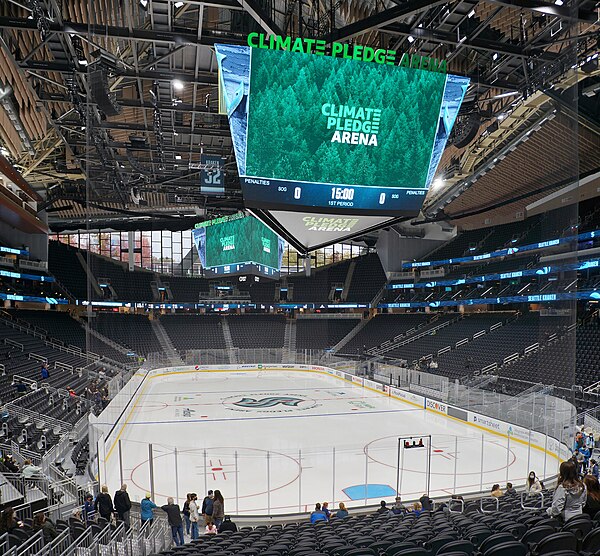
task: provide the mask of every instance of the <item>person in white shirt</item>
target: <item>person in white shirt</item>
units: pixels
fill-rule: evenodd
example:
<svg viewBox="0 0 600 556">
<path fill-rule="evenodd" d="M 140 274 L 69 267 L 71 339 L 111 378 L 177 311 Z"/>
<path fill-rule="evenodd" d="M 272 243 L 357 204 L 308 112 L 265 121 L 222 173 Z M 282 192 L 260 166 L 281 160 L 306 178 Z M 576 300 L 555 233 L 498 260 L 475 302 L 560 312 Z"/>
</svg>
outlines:
<svg viewBox="0 0 600 556">
<path fill-rule="evenodd" d="M 540 493 L 542 491 L 542 487 L 540 482 L 535 473 L 535 472 L 531 471 L 526 481 L 525 488 L 528 495 L 532 495 Z"/>
</svg>

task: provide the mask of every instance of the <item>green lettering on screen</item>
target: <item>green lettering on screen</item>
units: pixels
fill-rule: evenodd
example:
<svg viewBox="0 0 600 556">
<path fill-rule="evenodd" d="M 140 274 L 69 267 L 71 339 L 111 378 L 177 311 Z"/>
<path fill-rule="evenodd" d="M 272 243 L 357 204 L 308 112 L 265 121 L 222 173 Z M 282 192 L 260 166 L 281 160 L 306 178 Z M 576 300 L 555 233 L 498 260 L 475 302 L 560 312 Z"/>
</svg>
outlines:
<svg viewBox="0 0 600 556">
<path fill-rule="evenodd" d="M 435 58 L 405 53 L 399 54 L 395 50 L 377 49 L 367 46 L 336 42 L 332 42 L 329 56 L 366 62 L 372 62 L 384 65 L 396 65 L 407 68 L 417 69 L 439 73 L 447 73 L 447 64 L 445 60 L 439 61 Z M 274 50 L 284 50 L 298 53 L 313 54 L 321 56 L 327 55 L 326 49 L 327 45 L 324 40 L 298 37 L 294 39 L 290 36 L 270 35 L 263 33 L 252 32 L 247 35 L 247 44 L 254 48 Z"/>
</svg>

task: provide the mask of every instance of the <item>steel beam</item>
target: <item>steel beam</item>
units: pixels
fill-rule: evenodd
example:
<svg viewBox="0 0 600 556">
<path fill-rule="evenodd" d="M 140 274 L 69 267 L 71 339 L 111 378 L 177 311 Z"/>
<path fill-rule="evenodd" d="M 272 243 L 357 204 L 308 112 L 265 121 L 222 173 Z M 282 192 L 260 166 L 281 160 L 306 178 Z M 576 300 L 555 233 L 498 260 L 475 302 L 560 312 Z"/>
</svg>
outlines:
<svg viewBox="0 0 600 556">
<path fill-rule="evenodd" d="M 560 18 L 568 21 L 589 23 L 598 25 L 599 22 L 597 13 L 578 9 L 574 10 L 570 7 L 566 5 L 561 6 L 543 1 L 535 0 L 486 0 L 489 2 L 522 10 L 526 10 Z"/>
<path fill-rule="evenodd" d="M 438 5 L 447 3 L 446 0 L 411 0 L 403 4 L 380 12 L 364 19 L 352 23 L 334 31 L 322 37 L 327 43 L 351 38 L 382 27 L 413 14 L 429 9 Z"/>
<path fill-rule="evenodd" d="M 137 78 L 154 81 L 159 80 L 169 81 L 176 79 L 186 83 L 195 83 L 200 85 L 217 86 L 218 82 L 216 73 L 206 72 L 199 72 L 198 77 L 191 73 L 174 71 L 146 70 L 135 71 L 134 69 L 122 69 L 117 71 L 120 77 Z M 19 67 L 25 71 L 44 71 L 70 74 L 77 72 L 85 75 L 89 71 L 84 67 L 78 67 L 74 64 L 66 62 L 31 60 L 25 63 L 20 63 Z"/>
<path fill-rule="evenodd" d="M 196 33 L 158 31 L 147 29 L 131 29 L 124 27 L 73 22 L 66 22 L 62 25 L 56 22 L 51 22 L 49 31 L 54 33 L 83 35 L 88 38 L 97 35 L 109 38 L 116 38 L 128 40 L 151 42 L 159 42 L 178 45 L 183 44 L 212 46 L 217 42 L 226 42 L 232 44 L 246 44 L 246 37 L 241 34 L 219 34 L 210 30 L 203 30 L 202 35 L 199 39 Z M 8 17 L 0 17 L 0 28 L 6 28 L 18 30 L 37 30 L 36 22 L 32 19 Z"/>
<path fill-rule="evenodd" d="M 559 57 L 559 53 L 549 52 L 539 48 L 523 48 L 503 42 L 493 41 L 479 37 L 471 38 L 465 35 L 464 40 L 459 40 L 456 34 L 437 30 L 418 27 L 413 28 L 409 25 L 401 23 L 394 23 L 381 28 L 382 31 L 392 34 L 405 36 L 409 36 L 427 41 L 455 45 L 467 46 L 473 49 L 502 54 L 520 58 L 525 58 L 536 57 L 545 61 L 554 61 Z"/>
<path fill-rule="evenodd" d="M 238 0 L 240 5 L 267 33 L 274 35 L 283 35 L 283 31 L 270 17 L 259 3 L 255 0 Z"/>
<path fill-rule="evenodd" d="M 174 131 L 179 134 L 189 134 L 222 137 L 230 137 L 230 130 L 228 126 L 220 129 L 196 127 L 192 129 L 186 126 L 170 126 L 163 131 L 168 132 Z M 154 129 L 143 124 L 113 121 L 103 121 L 93 127 L 97 128 L 111 130 L 118 130 L 144 132 L 150 132 Z M 72 127 L 76 128 L 80 128 L 82 124 L 78 122 L 61 121 L 55 123 L 61 127 L 68 128 Z"/>
</svg>

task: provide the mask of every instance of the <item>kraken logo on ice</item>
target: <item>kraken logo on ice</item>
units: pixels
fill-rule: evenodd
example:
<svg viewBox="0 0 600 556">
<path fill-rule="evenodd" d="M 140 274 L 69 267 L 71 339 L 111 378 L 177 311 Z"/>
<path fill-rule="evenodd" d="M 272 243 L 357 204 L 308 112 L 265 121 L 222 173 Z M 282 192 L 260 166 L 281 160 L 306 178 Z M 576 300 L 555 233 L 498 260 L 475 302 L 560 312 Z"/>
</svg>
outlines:
<svg viewBox="0 0 600 556">
<path fill-rule="evenodd" d="M 268 408 L 276 406 L 279 404 L 292 407 L 297 407 L 303 400 L 299 398 L 294 398 L 279 396 L 270 397 L 259 399 L 247 398 L 243 398 L 238 402 L 234 402 L 233 405 L 250 408 Z"/>
<path fill-rule="evenodd" d="M 270 392 L 255 394 L 251 396 L 233 396 L 223 400 L 223 405 L 231 410 L 238 411 L 248 411 L 275 412 L 280 413 L 284 412 L 299 411 L 310 409 L 317 405 L 316 401 L 303 395 L 292 395 Z"/>
</svg>

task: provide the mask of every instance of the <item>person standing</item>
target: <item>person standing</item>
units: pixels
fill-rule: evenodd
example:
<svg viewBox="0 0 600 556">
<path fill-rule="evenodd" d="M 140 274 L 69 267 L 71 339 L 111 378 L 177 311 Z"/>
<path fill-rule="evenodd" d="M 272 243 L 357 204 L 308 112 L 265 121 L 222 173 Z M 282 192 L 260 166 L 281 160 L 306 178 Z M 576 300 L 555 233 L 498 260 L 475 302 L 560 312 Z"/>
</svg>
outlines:
<svg viewBox="0 0 600 556">
<path fill-rule="evenodd" d="M 183 516 L 185 523 L 186 535 L 190 536 L 190 530 L 191 526 L 189 505 L 191 500 L 191 493 L 186 493 L 186 500 L 183 507 Z"/>
<path fill-rule="evenodd" d="M 120 490 L 116 491 L 114 497 L 114 502 L 115 510 L 117 514 L 119 519 L 125 523 L 126 528 L 130 528 L 130 518 L 131 502 L 129 496 L 127 492 L 127 484 L 122 484 Z"/>
<path fill-rule="evenodd" d="M 576 464 L 571 460 L 561 463 L 559 470 L 559 479 L 554 493 L 551 507 L 547 509 L 547 514 L 552 517 L 560 517 L 565 521 L 577 515 L 581 515 L 587 500 L 587 489 L 584 483 L 580 479 L 578 473 Z"/>
<path fill-rule="evenodd" d="M 161 509 L 167 513 L 168 518 L 168 522 L 171 528 L 172 536 L 176 546 L 181 546 L 184 544 L 183 523 L 181 515 L 181 511 L 179 505 L 174 503 L 174 499 L 170 496 L 167 500 L 167 504 L 162 506 Z"/>
<path fill-rule="evenodd" d="M 101 492 L 96 498 L 94 507 L 97 513 L 103 518 L 110 522 L 114 509 L 112 499 L 108 493 L 108 488 L 105 484 L 101 488 Z"/>
<path fill-rule="evenodd" d="M 141 511 L 141 521 L 142 527 L 147 521 L 151 525 L 153 521 L 153 510 L 158 507 L 151 499 L 151 494 L 146 492 L 145 498 L 141 501 L 140 505 Z"/>
<path fill-rule="evenodd" d="M 198 524 L 200 517 L 197 500 L 197 495 L 193 492 L 190 496 L 190 501 L 189 506 L 191 526 L 191 539 L 195 540 L 199 538 L 199 533 Z"/>
<path fill-rule="evenodd" d="M 208 519 L 212 519 L 213 513 L 214 495 L 212 490 L 209 490 L 207 494 L 203 500 L 201 512 L 205 522 L 205 524 L 208 523 Z"/>
<path fill-rule="evenodd" d="M 224 499 L 219 489 L 214 491 L 212 520 L 217 528 L 220 526 L 224 518 Z"/>
<path fill-rule="evenodd" d="M 93 497 L 91 493 L 86 494 L 83 509 L 83 514 L 85 525 L 88 526 L 95 522 L 96 516 L 95 506 L 93 501 Z"/>
</svg>

